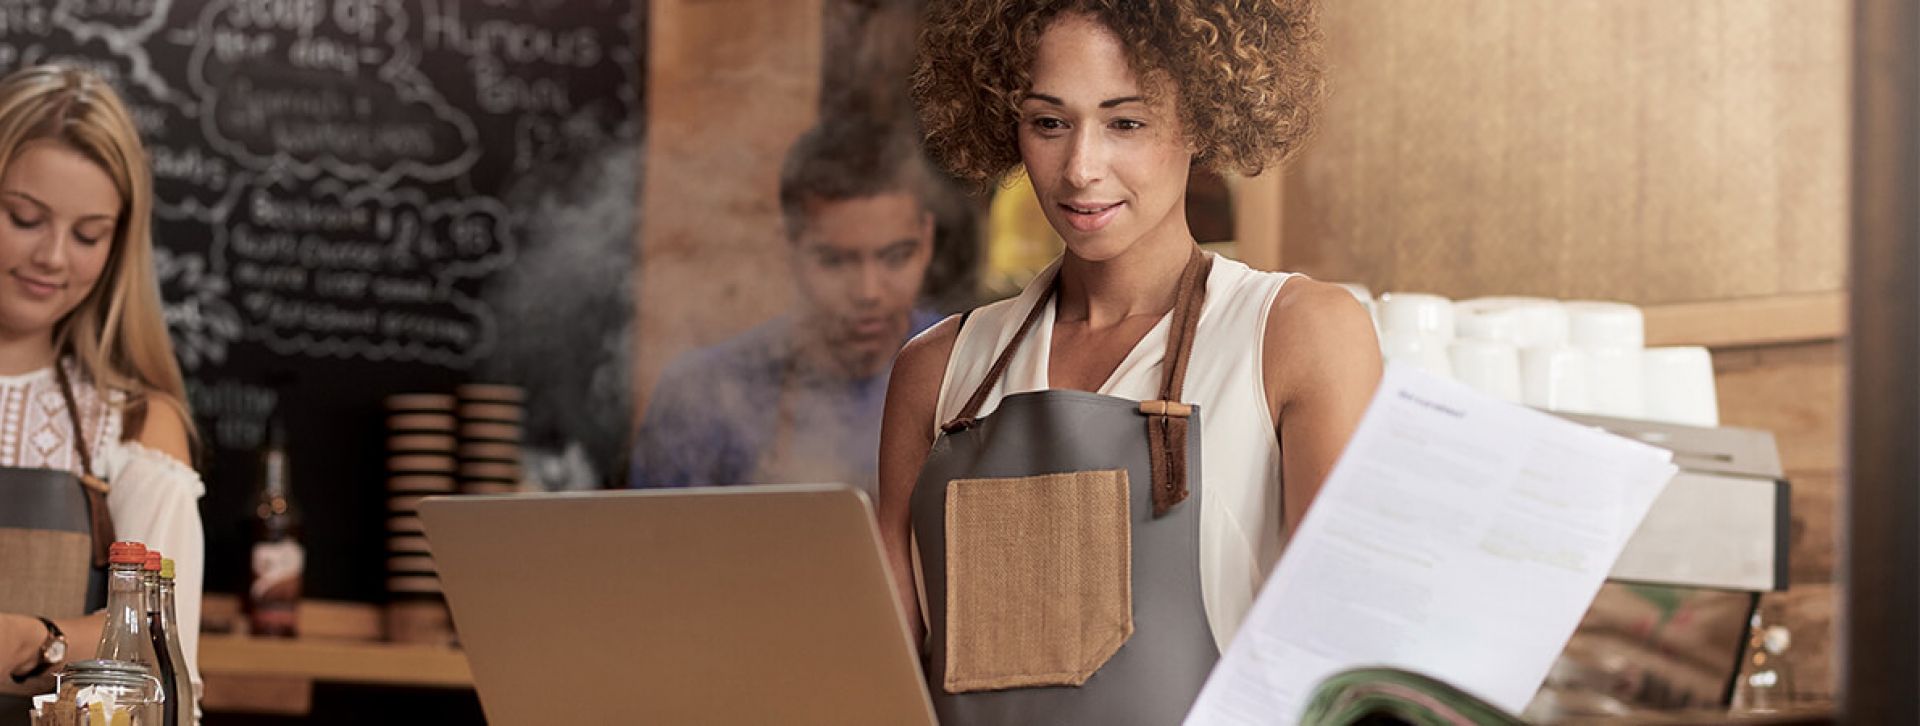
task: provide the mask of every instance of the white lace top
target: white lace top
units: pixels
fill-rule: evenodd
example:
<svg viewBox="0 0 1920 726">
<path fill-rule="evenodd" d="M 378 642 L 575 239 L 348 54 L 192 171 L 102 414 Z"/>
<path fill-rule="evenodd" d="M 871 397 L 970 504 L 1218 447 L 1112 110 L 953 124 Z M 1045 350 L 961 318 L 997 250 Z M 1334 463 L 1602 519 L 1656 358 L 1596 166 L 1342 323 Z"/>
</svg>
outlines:
<svg viewBox="0 0 1920 726">
<path fill-rule="evenodd" d="M 95 476 L 109 482 L 108 506 L 118 539 L 143 542 L 176 562 L 176 610 L 183 648 L 196 684 L 201 682 L 196 662 L 204 571 L 204 535 L 196 501 L 205 493 L 200 475 L 174 457 L 123 439 L 125 394 L 96 389 L 73 360 L 61 361 L 68 373 Z M 20 375 L 0 377 L 0 466 L 55 469 L 77 473 L 81 471 L 72 422 L 52 367 Z"/>
</svg>

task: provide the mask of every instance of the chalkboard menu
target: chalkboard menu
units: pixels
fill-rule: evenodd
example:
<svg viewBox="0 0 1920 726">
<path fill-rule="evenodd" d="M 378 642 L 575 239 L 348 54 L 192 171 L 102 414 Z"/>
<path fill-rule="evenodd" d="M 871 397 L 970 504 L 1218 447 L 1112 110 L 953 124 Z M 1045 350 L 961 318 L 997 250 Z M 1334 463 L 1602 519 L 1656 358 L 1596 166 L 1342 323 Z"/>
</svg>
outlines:
<svg viewBox="0 0 1920 726">
<path fill-rule="evenodd" d="M 53 61 L 88 67 L 108 79 L 130 105 L 151 157 L 156 186 L 156 262 L 170 330 L 185 371 L 203 443 L 210 591 L 237 591 L 243 579 L 255 456 L 269 416 L 279 409 L 288 421 L 295 496 L 306 513 L 310 597 L 377 600 L 383 591 L 382 398 L 402 391 L 446 391 L 466 380 L 501 381 L 529 387 L 528 444 L 603 480 L 616 479 L 630 399 L 627 357 L 642 59 L 636 49 L 645 4 L 630 0 L 45 0 L 0 3 L 0 71 Z"/>
</svg>

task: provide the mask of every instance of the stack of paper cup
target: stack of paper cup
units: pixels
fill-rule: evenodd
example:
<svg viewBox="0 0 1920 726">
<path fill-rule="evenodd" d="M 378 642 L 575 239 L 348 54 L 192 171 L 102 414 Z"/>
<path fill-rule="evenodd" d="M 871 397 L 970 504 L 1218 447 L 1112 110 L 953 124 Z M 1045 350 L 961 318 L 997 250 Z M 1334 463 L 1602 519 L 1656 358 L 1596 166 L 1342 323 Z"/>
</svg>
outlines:
<svg viewBox="0 0 1920 726">
<path fill-rule="evenodd" d="M 1643 367 L 1644 319 L 1641 310 L 1635 306 L 1614 302 L 1581 301 L 1566 303 L 1571 344 L 1585 353 L 1588 359 L 1589 388 L 1588 392 L 1593 413 L 1624 418 L 1642 418 L 1645 414 L 1645 399 Z"/>
<path fill-rule="evenodd" d="M 386 398 L 388 439 L 388 558 L 387 587 L 390 600 L 386 614 L 388 638 L 398 642 L 452 644 L 453 630 L 437 573 L 416 508 L 422 497 L 455 493 L 455 399 L 451 395 L 422 393 L 393 395 Z"/>
<path fill-rule="evenodd" d="M 1430 293 L 1396 293 L 1383 294 L 1377 302 L 1379 329 L 1383 357 L 1387 360 L 1410 364 L 1444 377 L 1453 376 L 1452 364 L 1448 348 L 1454 337 L 1455 323 L 1452 301 Z"/>
<path fill-rule="evenodd" d="M 1645 394 L 1645 419 L 1705 427 L 1718 427 L 1717 396 L 1711 357 L 1707 349 L 1700 347 L 1667 347 L 1646 349 L 1643 354 Z"/>
<path fill-rule="evenodd" d="M 458 386 L 460 430 L 459 451 L 459 468 L 462 490 L 470 494 L 500 494 L 520 491 L 521 479 L 521 450 L 524 391 L 516 386 L 476 383 Z"/>
</svg>

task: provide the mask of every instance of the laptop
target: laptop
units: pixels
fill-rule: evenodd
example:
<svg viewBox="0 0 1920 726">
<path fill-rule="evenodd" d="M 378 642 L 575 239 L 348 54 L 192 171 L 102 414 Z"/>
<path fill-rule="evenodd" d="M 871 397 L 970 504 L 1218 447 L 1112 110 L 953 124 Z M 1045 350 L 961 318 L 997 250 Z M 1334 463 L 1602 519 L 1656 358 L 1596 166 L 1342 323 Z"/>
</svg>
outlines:
<svg viewBox="0 0 1920 726">
<path fill-rule="evenodd" d="M 843 485 L 806 485 L 428 498 L 418 508 L 486 717 L 491 724 L 621 723 L 644 724 L 935 724 L 915 650 L 900 616 L 869 503 L 861 492 Z"/>
</svg>

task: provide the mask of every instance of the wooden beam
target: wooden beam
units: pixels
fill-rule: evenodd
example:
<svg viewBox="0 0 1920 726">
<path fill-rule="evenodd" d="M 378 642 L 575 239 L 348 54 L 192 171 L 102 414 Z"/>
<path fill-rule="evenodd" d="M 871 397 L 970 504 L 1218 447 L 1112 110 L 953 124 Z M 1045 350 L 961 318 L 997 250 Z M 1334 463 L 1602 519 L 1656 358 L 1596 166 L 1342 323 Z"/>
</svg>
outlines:
<svg viewBox="0 0 1920 726">
<path fill-rule="evenodd" d="M 1712 348 L 1734 348 L 1838 340 L 1846 335 L 1848 298 L 1844 291 L 1645 306 L 1647 346 L 1697 345 Z"/>
</svg>

